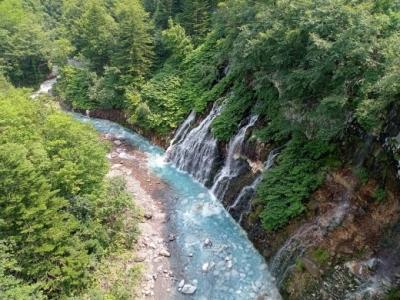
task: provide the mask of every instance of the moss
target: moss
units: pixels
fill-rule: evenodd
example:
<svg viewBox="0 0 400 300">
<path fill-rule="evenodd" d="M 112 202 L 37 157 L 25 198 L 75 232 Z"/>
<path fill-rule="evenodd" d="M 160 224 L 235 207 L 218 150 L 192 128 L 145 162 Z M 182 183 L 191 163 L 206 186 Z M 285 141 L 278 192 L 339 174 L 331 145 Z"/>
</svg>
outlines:
<svg viewBox="0 0 400 300">
<path fill-rule="evenodd" d="M 398 288 L 393 288 L 389 291 L 385 297 L 385 300 L 396 300 L 400 299 L 400 288 L 396 287 Z"/>
<path fill-rule="evenodd" d="M 303 260 L 301 258 L 297 258 L 296 261 L 295 267 L 296 265 L 296 270 L 300 272 L 304 272 L 305 268 L 305 266 Z"/>
<path fill-rule="evenodd" d="M 317 248 L 317 249 L 313 251 L 312 255 L 315 261 L 319 263 L 322 266 L 326 265 L 330 258 L 329 252 L 326 250 L 321 248 Z"/>
<path fill-rule="evenodd" d="M 382 187 L 378 187 L 375 191 L 373 195 L 373 197 L 376 201 L 380 203 L 381 202 L 383 202 L 386 198 L 386 192 L 384 188 Z"/>
<path fill-rule="evenodd" d="M 356 176 L 359 180 L 361 184 L 366 184 L 368 182 L 369 178 L 369 174 L 367 169 L 363 167 L 358 167 L 354 172 Z"/>
</svg>

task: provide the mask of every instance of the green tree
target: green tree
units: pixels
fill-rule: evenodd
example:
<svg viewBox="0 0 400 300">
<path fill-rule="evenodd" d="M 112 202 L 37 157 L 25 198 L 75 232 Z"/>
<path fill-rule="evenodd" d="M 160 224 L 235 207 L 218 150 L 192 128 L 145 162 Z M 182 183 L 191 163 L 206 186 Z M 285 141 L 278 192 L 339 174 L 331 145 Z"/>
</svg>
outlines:
<svg viewBox="0 0 400 300">
<path fill-rule="evenodd" d="M 111 65 L 119 69 L 121 73 L 121 80 L 125 86 L 136 82 L 137 83 L 147 76 L 151 65 L 153 56 L 153 39 L 151 35 L 152 27 L 148 15 L 139 1 L 120 0 L 116 5 L 115 12 L 118 29 L 116 33 L 116 46 L 113 50 Z"/>
<path fill-rule="evenodd" d="M 176 62 L 180 62 L 193 50 L 193 46 L 190 38 L 186 34 L 184 28 L 179 25 L 174 23 L 171 18 L 169 21 L 169 28 L 163 31 L 162 32 L 162 41 L 166 49 L 168 50 L 170 59 Z"/>
<path fill-rule="evenodd" d="M 20 86 L 31 85 L 36 84 L 46 76 L 49 70 L 48 65 L 48 56 L 49 52 L 47 48 L 50 42 L 41 24 L 41 18 L 26 8 L 21 0 L 5 0 L 0 2 L 0 68 L 13 83 Z"/>
<path fill-rule="evenodd" d="M 111 52 L 115 43 L 114 37 L 115 33 L 116 25 L 114 20 L 108 12 L 105 6 L 100 2 L 92 0 L 85 3 L 85 11 L 77 21 L 77 30 L 75 39 L 77 50 L 81 52 L 85 57 L 89 59 L 93 68 L 96 72 L 101 73 L 103 69 L 109 62 Z"/>
</svg>

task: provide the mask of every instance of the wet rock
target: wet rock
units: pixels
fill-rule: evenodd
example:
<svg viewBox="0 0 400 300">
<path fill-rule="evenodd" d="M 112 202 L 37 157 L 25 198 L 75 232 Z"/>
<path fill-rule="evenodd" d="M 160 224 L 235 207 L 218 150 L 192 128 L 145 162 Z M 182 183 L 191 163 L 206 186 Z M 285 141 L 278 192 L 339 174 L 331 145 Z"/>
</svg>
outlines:
<svg viewBox="0 0 400 300">
<path fill-rule="evenodd" d="M 176 238 L 177 237 L 173 234 L 169 234 L 168 239 L 170 242 L 174 241 Z"/>
<path fill-rule="evenodd" d="M 152 219 L 153 217 L 152 213 L 148 212 L 147 211 L 144 215 L 144 218 L 148 220 Z"/>
<path fill-rule="evenodd" d="M 319 277 L 320 275 L 320 270 L 319 268 L 314 262 L 307 258 L 303 258 L 302 261 L 306 270 L 313 276 L 315 277 Z"/>
<path fill-rule="evenodd" d="M 202 271 L 204 272 L 208 272 L 210 264 L 207 262 L 208 263 L 204 263 L 202 266 Z"/>
<path fill-rule="evenodd" d="M 203 245 L 205 247 L 212 247 L 212 243 L 210 239 L 207 238 L 204 242 Z"/>
<path fill-rule="evenodd" d="M 197 287 L 193 285 L 189 284 L 185 284 L 182 288 L 180 292 L 184 294 L 191 295 L 195 293 L 197 289 Z"/>
<path fill-rule="evenodd" d="M 231 269 L 233 266 L 233 264 L 231 260 L 227 261 L 226 265 L 228 269 Z"/>
<path fill-rule="evenodd" d="M 366 263 L 367 266 L 369 270 L 373 271 L 376 270 L 377 267 L 379 263 L 379 260 L 375 258 L 371 258 L 373 259 L 369 259 Z"/>
<path fill-rule="evenodd" d="M 163 249 L 159 251 L 159 254 L 160 256 L 169 257 L 171 256 L 169 251 L 168 251 L 164 249 Z"/>
<path fill-rule="evenodd" d="M 183 279 L 179 282 L 178 287 L 179 288 L 183 288 L 183 287 L 185 284 L 185 280 Z"/>
</svg>

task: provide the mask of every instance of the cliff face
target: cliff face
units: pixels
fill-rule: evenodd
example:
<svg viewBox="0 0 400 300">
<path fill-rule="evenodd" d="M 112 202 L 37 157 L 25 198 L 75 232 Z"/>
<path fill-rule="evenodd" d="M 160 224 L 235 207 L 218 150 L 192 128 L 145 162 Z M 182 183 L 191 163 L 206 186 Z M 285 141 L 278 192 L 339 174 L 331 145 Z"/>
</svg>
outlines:
<svg viewBox="0 0 400 300">
<path fill-rule="evenodd" d="M 293 221 L 287 226 L 275 232 L 267 232 L 261 227 L 256 207 L 238 207 L 230 213 L 237 219 L 244 209 L 249 210 L 241 217 L 241 225 L 248 233 L 249 237 L 270 263 L 271 269 L 277 280 L 283 294 L 288 299 L 384 299 L 383 294 L 389 291 L 395 294 L 400 282 L 399 231 L 400 206 L 399 201 L 400 192 L 397 175 L 397 162 L 392 154 L 382 142 L 385 138 L 376 139 L 360 135 L 353 130 L 350 136 L 348 144 L 340 150 L 343 163 L 341 167 L 330 172 L 326 177 L 324 184 L 314 192 L 307 205 L 307 213 Z M 270 147 L 250 141 L 247 145 L 245 161 L 263 161 Z M 225 198 L 224 203 L 230 202 Z"/>
<path fill-rule="evenodd" d="M 341 161 L 340 167 L 328 173 L 323 184 L 315 191 L 307 202 L 306 213 L 290 222 L 285 228 L 272 232 L 268 232 L 262 228 L 257 207 L 252 201 L 255 191 L 249 193 L 249 189 L 260 175 L 262 170 L 266 171 L 266 163 L 280 152 L 276 147 L 261 142 L 248 133 L 240 153 L 236 158 L 237 176 L 231 179 L 229 188 L 221 200 L 228 211 L 242 226 L 259 251 L 265 256 L 285 298 L 294 299 L 383 299 L 388 292 L 395 294 L 400 283 L 400 258 L 398 254 L 400 242 L 400 191 L 398 179 L 398 163 L 387 142 L 388 138 L 383 136 L 378 138 L 366 135 L 354 126 L 348 130 L 348 138 L 339 149 Z M 229 145 L 223 142 L 219 147 L 221 166 L 228 155 Z M 392 123 L 386 136 L 392 137 L 398 128 Z"/>
</svg>

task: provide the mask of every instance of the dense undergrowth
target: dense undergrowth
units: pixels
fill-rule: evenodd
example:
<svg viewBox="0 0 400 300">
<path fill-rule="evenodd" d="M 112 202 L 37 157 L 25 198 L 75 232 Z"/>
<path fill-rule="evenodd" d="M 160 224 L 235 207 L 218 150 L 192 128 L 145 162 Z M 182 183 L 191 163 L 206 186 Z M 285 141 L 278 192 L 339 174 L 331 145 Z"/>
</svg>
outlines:
<svg viewBox="0 0 400 300">
<path fill-rule="evenodd" d="M 44 99 L 33 100 L 29 98 L 31 91 L 12 87 L 4 79 L 0 79 L 0 257 L 0 299 L 34 299 L 61 298 L 67 296 L 78 296 L 85 290 L 94 286 L 92 273 L 102 265 L 102 261 L 111 253 L 132 249 L 138 233 L 137 225 L 140 215 L 138 210 L 133 206 L 131 195 L 127 194 L 124 183 L 120 178 L 110 179 L 105 178 L 108 168 L 106 157 L 108 147 L 100 141 L 94 129 L 79 123 L 53 107 L 49 101 Z"/>
</svg>

